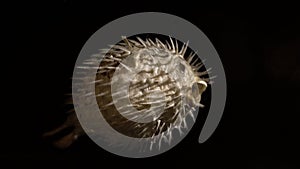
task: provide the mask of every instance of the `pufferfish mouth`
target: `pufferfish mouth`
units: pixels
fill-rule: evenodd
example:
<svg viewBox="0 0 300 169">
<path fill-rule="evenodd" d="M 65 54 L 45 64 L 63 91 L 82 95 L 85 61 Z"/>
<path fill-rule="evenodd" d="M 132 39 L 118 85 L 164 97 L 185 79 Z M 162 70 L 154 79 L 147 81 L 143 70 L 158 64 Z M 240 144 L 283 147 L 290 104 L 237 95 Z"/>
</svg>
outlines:
<svg viewBox="0 0 300 169">
<path fill-rule="evenodd" d="M 191 91 L 191 93 L 192 97 L 188 97 L 189 101 L 193 103 L 190 104 L 196 105 L 200 107 L 204 107 L 204 105 L 200 103 L 201 99 L 202 93 L 205 92 L 206 88 L 207 88 L 207 84 L 206 82 L 202 80 L 199 80 L 195 83 L 194 83 L 189 91 Z"/>
</svg>

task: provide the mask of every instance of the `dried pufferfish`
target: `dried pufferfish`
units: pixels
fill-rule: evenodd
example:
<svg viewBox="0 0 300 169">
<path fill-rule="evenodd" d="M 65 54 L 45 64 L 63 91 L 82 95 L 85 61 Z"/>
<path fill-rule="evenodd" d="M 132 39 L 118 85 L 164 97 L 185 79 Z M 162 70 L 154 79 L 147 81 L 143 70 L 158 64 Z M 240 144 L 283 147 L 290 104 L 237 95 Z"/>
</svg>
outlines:
<svg viewBox="0 0 300 169">
<path fill-rule="evenodd" d="M 157 142 L 157 134 L 166 141 L 170 143 L 172 138 L 172 132 L 175 128 L 182 134 L 182 128 L 188 128 L 185 119 L 189 114 L 195 121 L 194 115 L 196 112 L 197 107 L 204 107 L 200 103 L 202 94 L 206 89 L 210 79 L 203 77 L 208 74 L 209 70 L 199 72 L 203 64 L 196 56 L 196 53 L 191 52 L 189 56 L 184 57 L 188 47 L 188 43 L 184 45 L 179 49 L 177 41 L 174 42 L 172 38 L 164 44 L 156 37 L 155 42 L 150 39 L 143 40 L 137 36 L 136 40 L 123 37 L 123 42 L 111 46 L 111 48 L 103 51 L 101 55 L 95 55 L 91 58 L 83 62 L 83 66 L 77 67 L 80 69 L 97 69 L 96 79 L 90 83 L 94 83 L 97 103 L 101 113 L 110 126 L 120 133 L 130 137 L 139 138 L 150 138 L 152 144 Z M 49 132 L 52 134 L 73 124 L 75 128 L 70 134 L 63 138 L 58 142 L 58 146 L 63 147 L 70 145 L 83 132 L 77 120 L 72 123 L 68 123 L 54 132 Z M 99 66 L 99 59 L 102 60 Z M 75 116 L 71 114 L 71 119 Z M 159 138 L 159 145 L 161 140 Z"/>
</svg>

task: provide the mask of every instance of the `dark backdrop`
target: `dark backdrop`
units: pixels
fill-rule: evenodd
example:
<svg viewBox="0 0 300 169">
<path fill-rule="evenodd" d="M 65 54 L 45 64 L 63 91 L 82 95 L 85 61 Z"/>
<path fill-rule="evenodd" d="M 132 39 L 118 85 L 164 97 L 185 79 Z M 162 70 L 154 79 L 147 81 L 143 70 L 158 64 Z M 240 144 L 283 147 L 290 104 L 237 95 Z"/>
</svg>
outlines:
<svg viewBox="0 0 300 169">
<path fill-rule="evenodd" d="M 66 0 L 58 3 L 26 4 L 13 4 L 18 7 L 5 14 L 7 17 L 9 33 L 8 43 L 11 47 L 8 56 L 11 62 L 2 62 L 4 66 L 9 64 L 13 74 L 3 72 L 8 79 L 4 83 L 13 88 L 13 92 L 7 95 L 5 105 L 9 107 L 9 111 L 3 111 L 2 125 L 2 130 L 0 159 L 13 164 L 20 164 L 29 162 L 43 165 L 60 166 L 63 161 L 66 165 L 79 164 L 92 164 L 101 167 L 107 164 L 113 166 L 117 165 L 141 167 L 145 166 L 152 167 L 186 165 L 191 165 L 197 168 L 278 168 L 283 169 L 299 167 L 298 163 L 299 153 L 299 115 L 300 51 L 300 13 L 294 5 L 278 4 L 274 8 L 272 3 L 265 6 L 251 4 L 201 5 L 184 1 L 178 2 L 127 1 L 119 2 L 80 3 Z M 198 120 L 195 126 L 184 140 L 174 148 L 163 154 L 155 157 L 144 159 L 131 159 L 119 157 L 106 152 L 99 147 L 86 136 L 81 138 L 69 148 L 64 150 L 56 149 L 40 137 L 43 133 L 61 124 L 66 119 L 65 94 L 71 92 L 71 77 L 75 61 L 83 45 L 92 34 L 108 22 L 128 14 L 147 11 L 165 12 L 179 16 L 198 26 L 209 38 L 217 50 L 225 68 L 228 88 L 227 100 L 224 115 L 217 129 L 211 138 L 202 145 L 197 142 L 204 120 Z"/>
</svg>

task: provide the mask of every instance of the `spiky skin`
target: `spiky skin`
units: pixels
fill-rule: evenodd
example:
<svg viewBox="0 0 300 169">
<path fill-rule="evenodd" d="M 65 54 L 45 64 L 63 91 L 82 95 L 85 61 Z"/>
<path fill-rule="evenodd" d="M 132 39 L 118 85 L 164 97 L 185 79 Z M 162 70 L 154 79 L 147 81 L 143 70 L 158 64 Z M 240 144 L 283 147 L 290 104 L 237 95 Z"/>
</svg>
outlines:
<svg viewBox="0 0 300 169">
<path fill-rule="evenodd" d="M 188 114 L 194 119 L 194 111 L 195 107 L 200 106 L 201 95 L 207 87 L 207 83 L 199 77 L 196 70 L 200 69 L 201 64 L 197 66 L 190 63 L 195 55 L 192 52 L 187 61 L 183 58 L 187 49 L 187 45 L 183 45 L 180 51 L 176 40 L 175 44 L 170 37 L 170 42 L 163 43 L 157 39 L 155 43 L 150 39 L 143 40 L 137 37 L 138 41 L 124 38 L 124 42 L 113 46 L 105 55 L 99 67 L 96 79 L 95 89 L 99 108 L 106 121 L 116 130 L 121 133 L 130 137 L 141 138 L 153 138 L 157 135 L 164 137 L 169 141 L 171 140 L 171 134 L 174 129 L 178 129 L 181 133 L 181 128 L 187 128 L 185 119 Z M 117 90 L 112 89 L 113 84 Z M 130 84 L 128 89 L 126 84 Z M 129 98 L 130 102 L 125 102 Z M 162 113 L 158 113 L 161 109 Z M 126 57 L 127 61 L 124 61 Z M 136 111 L 132 109 L 134 107 Z"/>
<path fill-rule="evenodd" d="M 167 142 L 171 142 L 173 129 L 177 129 L 181 133 L 183 128 L 188 128 L 185 119 L 188 114 L 194 119 L 195 108 L 204 106 L 200 103 L 201 99 L 201 95 L 207 87 L 208 79 L 200 78 L 208 73 L 208 71 L 198 72 L 203 65 L 198 59 L 193 59 L 197 54 L 191 53 L 187 58 L 184 53 L 187 51 L 188 43 L 179 49 L 177 41 L 174 42 L 172 38 L 164 43 L 155 38 L 155 42 L 150 39 L 142 40 L 141 38 L 129 39 L 122 37 L 123 41 L 102 52 L 103 54 L 99 55 L 84 62 L 82 67 L 77 67 L 80 69 L 97 69 L 96 79 L 90 83 L 95 83 L 95 93 L 98 106 L 103 116 L 110 126 L 119 132 L 130 137 L 141 138 L 149 138 L 151 142 L 150 150 L 152 148 L 152 144 L 157 142 L 157 137 L 153 137 L 158 135 Z M 100 65 L 95 65 L 95 59 L 101 59 Z"/>
</svg>

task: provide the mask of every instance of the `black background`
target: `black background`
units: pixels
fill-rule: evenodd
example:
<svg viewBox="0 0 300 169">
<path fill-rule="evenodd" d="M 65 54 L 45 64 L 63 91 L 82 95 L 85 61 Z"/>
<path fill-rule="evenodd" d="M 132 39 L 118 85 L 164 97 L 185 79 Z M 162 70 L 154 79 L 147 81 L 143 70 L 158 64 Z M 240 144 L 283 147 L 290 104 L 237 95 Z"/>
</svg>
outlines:
<svg viewBox="0 0 300 169">
<path fill-rule="evenodd" d="M 100 167 L 104 165 L 117 165 L 141 167 L 145 166 L 152 167 L 186 165 L 191 165 L 200 168 L 278 168 L 283 169 L 299 167 L 299 115 L 300 51 L 300 13 L 294 4 L 251 4 L 199 5 L 184 1 L 166 3 L 150 1 L 135 2 L 131 1 L 116 2 L 82 3 L 67 0 L 57 3 L 27 4 L 14 4 L 12 10 L 3 13 L 7 23 L 4 27 L 8 29 L 4 34 L 7 39 L 8 61 L 2 61 L 3 67 L 8 66 L 3 72 L 5 78 L 3 91 L 8 94 L 3 95 L 6 110 L 2 110 L 2 130 L 0 160 L 15 164 L 29 163 L 44 166 L 60 166 L 62 162 L 67 165 L 90 164 Z M 218 52 L 223 64 L 227 79 L 228 90 L 226 106 L 223 117 L 217 129 L 210 139 L 201 145 L 197 142 L 204 120 L 199 120 L 185 139 L 173 149 L 161 155 L 144 159 L 130 159 L 116 156 L 101 149 L 86 136 L 82 137 L 68 149 L 62 150 L 54 148 L 40 137 L 43 133 L 61 124 L 66 119 L 65 94 L 71 92 L 71 77 L 75 61 L 83 45 L 94 32 L 109 22 L 125 15 L 146 11 L 152 11 L 170 13 L 186 19 L 200 28 L 212 42 Z"/>
</svg>

